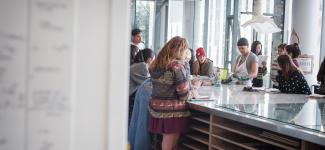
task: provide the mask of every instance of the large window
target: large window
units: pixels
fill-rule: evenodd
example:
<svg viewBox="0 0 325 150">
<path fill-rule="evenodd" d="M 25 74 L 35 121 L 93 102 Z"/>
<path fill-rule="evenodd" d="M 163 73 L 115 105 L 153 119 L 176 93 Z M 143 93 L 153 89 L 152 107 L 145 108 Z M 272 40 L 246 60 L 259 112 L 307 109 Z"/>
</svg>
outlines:
<svg viewBox="0 0 325 150">
<path fill-rule="evenodd" d="M 241 0 L 240 3 L 241 9 L 240 24 L 242 24 L 251 19 L 252 18 L 252 14 L 251 14 L 253 10 L 253 0 Z M 240 37 L 245 37 L 249 40 L 253 40 L 253 29 L 249 26 L 245 27 L 247 28 L 240 27 Z"/>
<path fill-rule="evenodd" d="M 269 67 L 267 68 L 270 68 L 271 59 L 272 45 L 272 34 L 267 34 L 259 33 L 255 32 L 250 26 L 246 27 L 247 28 L 240 27 L 240 35 L 241 37 L 245 37 L 252 42 L 258 40 L 256 41 L 260 41 L 262 44 L 263 49 L 262 50 L 262 55 L 264 55 L 269 56 L 267 62 Z M 241 11 L 242 13 L 240 19 L 241 19 L 240 22 L 242 24 L 251 19 L 253 15 L 252 16 L 253 8 L 253 0 L 243 0 L 245 1 L 241 1 Z M 274 15 L 274 0 L 266 0 L 262 2 L 262 12 L 266 15 L 270 16 Z"/>
<path fill-rule="evenodd" d="M 205 10 L 205 0 L 195 0 L 191 1 L 187 0 L 169 0 L 168 23 L 166 24 L 168 27 L 168 31 L 167 40 L 174 36 L 182 36 L 186 38 L 188 40 L 190 48 L 194 49 L 194 50 L 198 48 L 199 47 L 203 47 L 204 24 Z"/>
<path fill-rule="evenodd" d="M 138 28 L 142 30 L 143 32 L 143 37 L 142 41 L 144 42 L 145 46 L 149 48 L 153 48 L 154 34 L 154 25 L 155 7 L 155 1 L 145 0 L 137 0 L 135 6 L 136 13 L 135 14 L 135 28 Z"/>
<path fill-rule="evenodd" d="M 225 38 L 224 39 L 225 32 L 226 12 L 226 6 L 227 0 L 210 0 L 209 5 L 209 10 L 208 29 L 208 33 L 207 31 L 208 36 L 207 45 L 208 57 L 214 61 L 214 65 L 217 66 L 222 67 L 224 66 L 224 62 Z"/>
<path fill-rule="evenodd" d="M 170 0 L 169 3 L 168 21 L 168 34 L 167 39 L 170 39 L 171 37 L 178 36 L 183 36 L 183 27 L 184 9 L 184 1 L 180 0 Z"/>
</svg>

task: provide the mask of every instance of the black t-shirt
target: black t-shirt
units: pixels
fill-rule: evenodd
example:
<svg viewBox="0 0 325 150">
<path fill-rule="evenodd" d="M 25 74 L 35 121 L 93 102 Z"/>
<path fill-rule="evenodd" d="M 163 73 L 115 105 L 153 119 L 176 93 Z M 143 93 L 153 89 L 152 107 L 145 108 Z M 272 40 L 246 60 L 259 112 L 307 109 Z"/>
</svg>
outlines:
<svg viewBox="0 0 325 150">
<path fill-rule="evenodd" d="M 134 63 L 134 59 L 136 55 L 139 51 L 139 48 L 136 46 L 132 44 L 131 43 L 130 50 L 130 65 Z"/>
</svg>

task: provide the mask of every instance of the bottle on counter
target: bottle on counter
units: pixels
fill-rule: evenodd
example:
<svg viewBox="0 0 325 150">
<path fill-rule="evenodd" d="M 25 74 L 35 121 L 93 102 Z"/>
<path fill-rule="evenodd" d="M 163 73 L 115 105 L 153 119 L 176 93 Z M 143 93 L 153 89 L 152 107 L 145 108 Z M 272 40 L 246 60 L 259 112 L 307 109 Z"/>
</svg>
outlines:
<svg viewBox="0 0 325 150">
<path fill-rule="evenodd" d="M 215 87 L 220 87 L 221 81 L 221 77 L 220 79 L 221 75 L 221 69 L 218 67 L 217 66 L 215 76 L 213 78 L 213 80 L 212 80 Z"/>
</svg>

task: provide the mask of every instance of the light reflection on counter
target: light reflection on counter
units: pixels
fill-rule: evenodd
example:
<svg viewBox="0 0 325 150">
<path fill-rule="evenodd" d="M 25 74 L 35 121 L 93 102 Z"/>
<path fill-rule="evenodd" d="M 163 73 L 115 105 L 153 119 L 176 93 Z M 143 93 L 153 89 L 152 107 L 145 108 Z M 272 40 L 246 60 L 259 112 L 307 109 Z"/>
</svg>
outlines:
<svg viewBox="0 0 325 150">
<path fill-rule="evenodd" d="M 243 86 L 239 85 L 223 85 L 220 87 L 204 86 L 199 89 L 199 95 L 210 96 L 211 101 L 196 101 L 193 103 L 203 106 L 211 108 L 221 107 L 234 111 L 241 112 L 278 121 L 291 124 L 297 125 L 306 128 L 322 132 L 324 132 L 325 112 L 325 100 L 314 100 L 305 95 L 296 94 L 269 93 L 262 91 L 248 92 L 242 91 Z"/>
</svg>

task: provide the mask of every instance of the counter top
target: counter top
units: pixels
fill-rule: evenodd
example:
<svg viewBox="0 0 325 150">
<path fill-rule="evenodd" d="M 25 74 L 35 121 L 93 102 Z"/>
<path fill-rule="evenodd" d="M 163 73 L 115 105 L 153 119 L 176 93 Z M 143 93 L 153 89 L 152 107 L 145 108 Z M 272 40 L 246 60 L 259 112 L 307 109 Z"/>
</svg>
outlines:
<svg viewBox="0 0 325 150">
<path fill-rule="evenodd" d="M 202 100 L 194 100 L 189 102 L 192 109 L 198 110 L 240 122 L 286 135 L 294 137 L 325 146 L 325 133 L 324 129 L 325 121 L 325 99 L 314 99 L 310 98 L 306 95 L 296 94 L 270 93 L 263 91 L 247 92 L 242 90 L 244 86 L 240 85 L 222 85 L 221 87 L 205 86 L 201 87 L 198 92 L 203 96 L 209 96 L 210 101 Z"/>
</svg>

